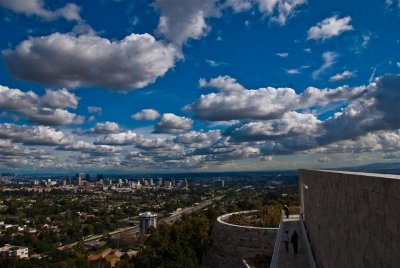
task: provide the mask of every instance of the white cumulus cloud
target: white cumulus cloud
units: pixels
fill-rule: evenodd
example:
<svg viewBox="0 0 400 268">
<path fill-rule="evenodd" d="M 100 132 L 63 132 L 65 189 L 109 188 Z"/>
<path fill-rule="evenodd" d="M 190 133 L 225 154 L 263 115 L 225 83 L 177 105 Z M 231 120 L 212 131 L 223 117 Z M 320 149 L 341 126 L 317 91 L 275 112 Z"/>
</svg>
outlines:
<svg viewBox="0 0 400 268">
<path fill-rule="evenodd" d="M 149 121 L 154 120 L 160 117 L 160 113 L 156 110 L 152 109 L 144 109 L 139 112 L 132 115 L 132 119 L 137 120 L 147 120 Z"/>
<path fill-rule="evenodd" d="M 314 135 L 317 133 L 320 122 L 314 115 L 310 114 L 297 113 L 292 111 L 285 114 L 280 119 L 276 119 L 264 121 L 256 121 L 245 124 L 236 128 L 229 134 L 232 140 L 237 141 L 252 141 L 273 139 L 277 139 L 285 137 L 304 135 Z"/>
<path fill-rule="evenodd" d="M 53 90 L 47 89 L 45 94 L 41 99 L 42 105 L 47 107 L 54 108 L 69 108 L 76 109 L 78 105 L 79 99 L 77 96 L 65 89 L 55 90 L 57 91 Z"/>
<path fill-rule="evenodd" d="M 183 108 L 184 111 L 194 113 L 194 117 L 202 120 L 217 121 L 244 120 L 266 120 L 279 118 L 288 111 L 325 105 L 333 101 L 348 100 L 361 95 L 366 87 L 357 87 L 353 88 L 347 87 L 340 87 L 333 89 L 319 89 L 312 87 L 307 88 L 303 93 L 297 94 L 295 90 L 291 88 L 278 88 L 268 87 L 258 89 L 213 93 L 202 95 L 192 103 Z"/>
<path fill-rule="evenodd" d="M 285 58 L 289 56 L 289 53 L 287 52 L 281 52 L 276 54 L 278 57 Z"/>
<path fill-rule="evenodd" d="M 46 20 L 52 20 L 60 18 L 63 18 L 70 21 L 80 21 L 81 19 L 79 13 L 80 11 L 80 7 L 73 3 L 67 3 L 65 6 L 55 10 L 50 10 L 45 8 L 43 0 L 0 0 L 0 7 L 6 8 L 11 10 L 17 13 L 22 13 L 28 16 L 34 15 L 42 18 Z"/>
<path fill-rule="evenodd" d="M 92 127 L 89 131 L 89 133 L 100 134 L 109 134 L 121 132 L 122 130 L 117 123 L 108 121 L 104 123 L 96 123 L 96 124 L 93 129 Z"/>
<path fill-rule="evenodd" d="M 258 4 L 260 12 L 266 13 L 271 16 L 271 20 L 281 25 L 285 25 L 288 19 L 295 14 L 298 8 L 303 5 L 308 1 L 304 0 L 254 0 Z"/>
<path fill-rule="evenodd" d="M 352 25 L 349 24 L 351 20 L 351 16 L 344 17 L 339 19 L 338 16 L 332 16 L 334 17 L 327 18 L 320 22 L 318 22 L 316 26 L 311 27 L 308 31 L 308 39 L 315 40 L 325 40 L 339 35 L 346 31 L 349 31 L 354 29 Z"/>
<path fill-rule="evenodd" d="M 94 143 L 96 145 L 118 145 L 122 146 L 127 145 L 131 145 L 142 139 L 138 134 L 132 131 L 128 130 L 129 131 L 119 133 L 109 134 L 101 138 L 96 140 Z"/>
<path fill-rule="evenodd" d="M 24 116 L 28 120 L 32 122 L 47 125 L 83 124 L 84 117 L 71 112 L 64 108 L 67 108 L 77 109 L 79 98 L 65 89 L 55 90 L 51 90 L 47 89 L 45 95 L 39 96 L 32 91 L 25 92 L 18 89 L 14 89 L 3 86 L 0 85 L 0 109 L 14 111 Z"/>
<path fill-rule="evenodd" d="M 98 86 L 118 90 L 130 90 L 144 87 L 153 82 L 159 77 L 163 76 L 168 70 L 174 66 L 178 53 L 174 46 L 158 41 L 152 36 L 148 34 L 131 34 L 119 41 L 113 41 L 89 34 L 76 36 L 71 34 L 54 33 L 48 36 L 32 38 L 22 41 L 16 48 L 3 51 L 3 55 L 6 65 L 13 75 L 21 79 L 49 85 L 59 85 L 71 88 L 82 86 Z"/>
<path fill-rule="evenodd" d="M 192 127 L 193 121 L 192 119 L 184 117 L 181 117 L 171 113 L 166 113 L 161 116 L 161 117 L 160 121 L 155 125 L 155 129 L 154 133 L 178 133 L 189 129 Z"/>
<path fill-rule="evenodd" d="M 349 78 L 353 76 L 354 74 L 354 73 L 347 70 L 341 73 L 339 73 L 331 77 L 329 81 L 331 82 L 335 82 L 344 80 Z"/>
<path fill-rule="evenodd" d="M 50 146 L 68 144 L 73 142 L 74 137 L 63 132 L 47 126 L 35 126 L 31 127 L 26 125 L 22 125 L 10 124 L 6 123 L 4 124 L 0 124 L 0 138 L 5 139 L 9 139 L 13 141 L 13 142 L 22 143 L 26 145 L 45 145 Z"/>
<path fill-rule="evenodd" d="M 185 0 L 157 0 L 154 4 L 155 7 L 160 10 L 161 15 L 159 21 L 157 32 L 165 36 L 170 41 L 179 46 L 185 43 L 189 39 L 199 39 L 204 36 L 209 32 L 210 28 L 206 20 L 211 17 L 218 17 L 220 13 L 215 0 L 193 0 L 189 1 Z"/>
<path fill-rule="evenodd" d="M 293 75 L 295 74 L 299 74 L 300 73 L 299 69 L 289 69 L 285 71 L 287 72 L 285 73 Z"/>
<path fill-rule="evenodd" d="M 218 77 L 210 79 L 211 80 L 207 81 L 203 78 L 202 77 L 199 81 L 199 86 L 202 87 L 210 87 L 215 88 L 221 91 L 222 92 L 228 92 L 241 91 L 246 89 L 242 86 L 242 85 L 238 83 L 236 79 L 229 76 L 218 76 Z"/>
</svg>

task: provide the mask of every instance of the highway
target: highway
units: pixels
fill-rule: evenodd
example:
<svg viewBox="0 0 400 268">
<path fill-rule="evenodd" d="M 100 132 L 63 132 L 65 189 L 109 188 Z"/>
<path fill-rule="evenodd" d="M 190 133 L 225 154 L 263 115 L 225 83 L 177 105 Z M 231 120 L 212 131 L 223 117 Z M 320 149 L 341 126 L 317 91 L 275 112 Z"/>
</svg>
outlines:
<svg viewBox="0 0 400 268">
<path fill-rule="evenodd" d="M 188 215 L 194 213 L 203 209 L 212 204 L 214 204 L 212 203 L 219 200 L 224 196 L 219 196 L 214 198 L 206 200 L 196 205 L 182 209 L 181 211 L 176 212 L 167 218 L 163 219 L 158 222 L 162 223 L 171 224 L 175 222 L 176 221 L 181 219 L 183 215 Z"/>
<path fill-rule="evenodd" d="M 95 240 L 99 240 L 103 238 L 108 235 L 113 236 L 118 235 L 122 233 L 128 232 L 132 232 L 139 231 L 139 226 L 131 226 L 127 227 L 123 227 L 113 231 L 106 234 L 102 234 L 89 237 L 83 240 L 83 242 L 90 242 Z M 75 246 L 79 242 L 76 242 L 69 244 L 58 247 L 59 250 L 62 250 L 71 248 Z"/>
</svg>

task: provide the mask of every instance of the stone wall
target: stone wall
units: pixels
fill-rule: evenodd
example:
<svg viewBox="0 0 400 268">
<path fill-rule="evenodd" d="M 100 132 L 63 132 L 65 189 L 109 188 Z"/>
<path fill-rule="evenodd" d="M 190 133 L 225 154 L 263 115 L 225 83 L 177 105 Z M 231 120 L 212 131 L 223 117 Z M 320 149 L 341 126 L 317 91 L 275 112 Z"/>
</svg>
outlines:
<svg viewBox="0 0 400 268">
<path fill-rule="evenodd" d="M 400 267 L 400 176 L 392 175 L 328 171 L 300 170 L 300 192 L 302 196 L 302 207 L 304 211 L 305 223 L 315 257 L 317 265 L 324 268 L 335 267 Z"/>
<path fill-rule="evenodd" d="M 278 228 L 268 228 L 241 226 L 227 223 L 223 221 L 231 215 L 236 213 L 221 215 L 217 220 L 212 231 L 213 244 L 204 260 L 206 267 L 220 268 L 245 267 L 243 260 L 249 261 L 260 256 L 272 256 L 273 250 Z M 248 213 L 253 211 L 246 211 L 238 213 Z"/>
</svg>

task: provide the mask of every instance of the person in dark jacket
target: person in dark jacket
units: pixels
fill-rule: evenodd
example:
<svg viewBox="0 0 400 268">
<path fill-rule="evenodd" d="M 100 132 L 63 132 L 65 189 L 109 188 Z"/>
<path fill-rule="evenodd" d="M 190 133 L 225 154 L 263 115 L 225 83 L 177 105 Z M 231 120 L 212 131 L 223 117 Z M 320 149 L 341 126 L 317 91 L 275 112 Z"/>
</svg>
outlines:
<svg viewBox="0 0 400 268">
<path fill-rule="evenodd" d="M 287 205 L 284 205 L 283 208 L 286 218 L 289 218 L 289 209 Z"/>
<path fill-rule="evenodd" d="M 294 232 L 291 237 L 291 242 L 293 246 L 294 254 L 296 254 L 297 256 L 298 248 L 298 241 L 299 237 L 296 230 L 295 232 L 294 230 Z"/>
</svg>

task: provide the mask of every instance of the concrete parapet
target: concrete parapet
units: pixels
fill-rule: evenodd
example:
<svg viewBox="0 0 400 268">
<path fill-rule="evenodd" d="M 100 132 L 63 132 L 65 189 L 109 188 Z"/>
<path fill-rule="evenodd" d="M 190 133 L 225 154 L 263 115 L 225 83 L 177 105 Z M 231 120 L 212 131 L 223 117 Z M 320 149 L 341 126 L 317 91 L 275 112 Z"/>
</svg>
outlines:
<svg viewBox="0 0 400 268">
<path fill-rule="evenodd" d="M 397 267 L 400 263 L 400 176 L 394 175 L 318 170 L 300 170 L 300 189 L 305 222 L 318 267 Z"/>
<path fill-rule="evenodd" d="M 245 213 L 251 213 L 255 211 L 242 211 L 244 212 L 239 212 L 222 215 L 217 219 L 212 232 L 213 244 L 205 258 L 204 262 L 207 267 L 225 268 L 226 267 L 246 267 L 245 263 L 260 256 L 272 256 L 278 228 L 267 228 L 235 225 L 225 222 L 225 220 L 234 214 Z"/>
</svg>

